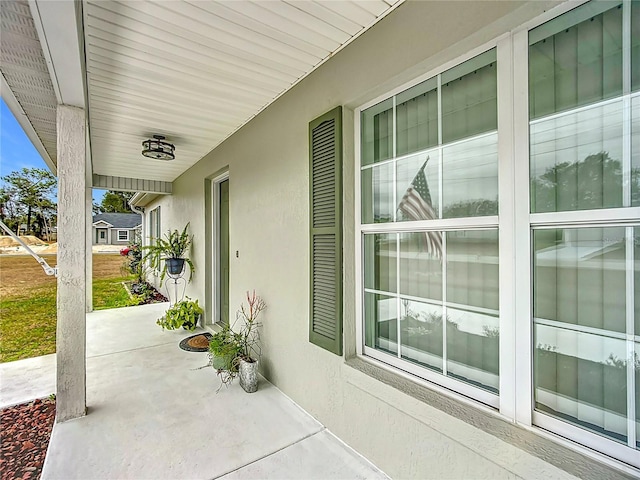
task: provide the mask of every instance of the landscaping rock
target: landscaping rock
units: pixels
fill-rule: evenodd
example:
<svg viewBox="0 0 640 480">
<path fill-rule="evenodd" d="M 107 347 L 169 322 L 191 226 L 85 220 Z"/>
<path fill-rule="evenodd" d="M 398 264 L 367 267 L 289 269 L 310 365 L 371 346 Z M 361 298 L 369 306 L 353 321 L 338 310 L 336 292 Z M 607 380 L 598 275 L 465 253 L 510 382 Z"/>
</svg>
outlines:
<svg viewBox="0 0 640 480">
<path fill-rule="evenodd" d="M 43 399 L 23 404 L 5 408 L 0 411 L 0 476 L 1 480 L 26 479 L 39 479 L 41 474 L 55 417 L 55 400 L 49 399 Z"/>
</svg>

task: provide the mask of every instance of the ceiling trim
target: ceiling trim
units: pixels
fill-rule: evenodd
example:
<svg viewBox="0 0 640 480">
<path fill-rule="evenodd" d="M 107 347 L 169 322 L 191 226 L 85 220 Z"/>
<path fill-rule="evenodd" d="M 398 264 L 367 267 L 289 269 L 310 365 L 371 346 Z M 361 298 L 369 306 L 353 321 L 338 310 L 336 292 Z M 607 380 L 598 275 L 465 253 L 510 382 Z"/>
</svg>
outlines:
<svg viewBox="0 0 640 480">
<path fill-rule="evenodd" d="M 63 103 L 57 78 L 55 74 L 55 69 L 48 46 L 39 10 L 37 5 L 36 0 L 29 0 L 29 5 L 31 13 L 40 43 L 43 55 L 48 68 L 50 78 L 57 100 L 59 104 Z"/>
<path fill-rule="evenodd" d="M 95 174 L 93 174 L 93 180 L 92 187 L 109 190 L 123 191 L 142 192 L 164 194 L 172 194 L 172 183 L 163 181 L 123 177 L 119 177 Z"/>
<path fill-rule="evenodd" d="M 85 97 L 83 77 L 84 73 L 81 58 L 82 53 L 78 31 L 78 22 L 75 2 L 71 0 L 66 0 L 54 2 L 39 0 L 29 0 L 29 6 L 41 45 L 58 103 L 81 108 L 85 108 Z"/>
<path fill-rule="evenodd" d="M 24 110 L 14 95 L 3 74 L 0 71 L 1 82 L 0 87 L 0 92 L 2 97 L 27 136 L 44 161 L 47 166 L 54 175 L 57 175 L 57 168 L 43 144 L 35 129 Z"/>
<path fill-rule="evenodd" d="M 157 198 L 158 198 L 159 194 L 148 193 L 144 192 L 138 192 L 133 195 L 129 201 L 129 204 L 133 211 L 137 207 L 144 207 Z"/>
</svg>

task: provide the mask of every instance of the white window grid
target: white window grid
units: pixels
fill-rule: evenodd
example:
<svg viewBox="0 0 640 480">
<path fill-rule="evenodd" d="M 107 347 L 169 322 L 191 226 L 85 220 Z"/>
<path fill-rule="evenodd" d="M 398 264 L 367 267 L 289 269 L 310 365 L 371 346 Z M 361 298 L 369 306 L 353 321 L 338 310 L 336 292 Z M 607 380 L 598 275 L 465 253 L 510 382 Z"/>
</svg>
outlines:
<svg viewBox="0 0 640 480">
<path fill-rule="evenodd" d="M 129 241 L 129 230 L 118 230 L 117 233 L 117 237 L 118 241 Z"/>
<path fill-rule="evenodd" d="M 629 418 L 629 446 L 534 410 L 533 405 L 533 331 L 534 319 L 532 315 L 532 237 L 534 229 L 623 226 L 627 229 L 626 257 L 629 264 L 633 264 L 633 226 L 640 225 L 640 207 L 630 207 L 629 173 L 625 174 L 624 208 L 542 213 L 531 213 L 529 209 L 530 181 L 529 158 L 528 31 L 588 1 L 584 0 L 558 6 L 507 34 L 477 48 L 357 108 L 354 117 L 356 173 L 355 177 L 356 281 L 356 353 L 376 359 L 434 383 L 434 389 L 444 393 L 452 391 L 478 401 L 496 408 L 501 416 L 604 462 L 624 468 L 616 459 L 640 469 L 640 456 L 635 448 L 635 410 Z M 398 162 L 403 156 L 365 166 L 360 165 L 360 112 L 475 56 L 497 46 L 498 100 L 499 221 L 493 217 L 477 217 L 471 223 L 466 219 L 444 219 L 422 222 L 363 224 L 361 220 L 361 171 L 381 164 Z M 364 346 L 364 292 L 390 294 L 364 288 L 363 267 L 364 235 L 374 233 L 395 233 L 433 230 L 485 228 L 489 226 L 499 228 L 500 288 L 500 395 L 487 399 L 484 391 L 458 382 L 385 353 Z M 625 107 L 623 165 L 627 173 L 631 156 L 630 104 L 640 93 L 630 93 L 630 9 L 631 0 L 623 0 L 623 36 L 626 40 L 623 70 L 624 78 L 622 99 Z M 633 343 L 639 341 L 639 332 L 634 332 L 632 296 L 628 294 L 634 289 L 633 268 L 627 268 L 627 333 L 617 335 L 626 339 L 629 354 L 633 355 Z M 627 368 L 628 410 L 635 407 L 633 367 Z M 395 152 L 395 122 L 393 126 Z M 586 332 L 585 327 L 575 327 Z"/>
<path fill-rule="evenodd" d="M 444 68 L 429 78 L 435 78 L 437 83 L 438 145 L 404 155 L 397 156 L 396 107 L 396 93 L 392 97 L 392 158 L 360 167 L 356 176 L 367 170 L 387 165 L 392 167 L 392 198 L 395 206 L 397 198 L 397 164 L 408 158 L 419 156 L 425 157 L 430 154 L 438 160 L 438 219 L 422 221 L 398 221 L 397 208 L 393 208 L 393 222 L 361 224 L 358 220 L 361 241 L 364 242 L 364 234 L 389 233 L 396 236 L 396 274 L 397 284 L 395 293 L 366 288 L 359 289 L 358 296 L 362 301 L 364 293 L 380 294 L 399 300 L 412 300 L 442 306 L 443 310 L 442 315 L 446 318 L 447 308 L 455 306 L 446 299 L 447 262 L 446 233 L 458 231 L 481 230 L 498 230 L 499 224 L 497 215 L 477 217 L 451 218 L 443 218 L 443 149 L 459 144 L 497 134 L 497 129 L 444 144 L 442 130 L 441 75 L 455 64 Z M 406 232 L 417 233 L 429 231 L 441 231 L 443 244 L 442 269 L 442 301 L 436 302 L 432 300 L 400 294 L 400 234 Z M 495 408 L 499 407 L 500 397 L 492 392 L 461 381 L 447 375 L 447 355 L 446 328 L 443 328 L 442 374 L 402 359 L 400 309 L 401 301 L 397 301 L 397 353 L 393 355 L 367 346 L 359 341 L 360 352 L 366 355 L 402 369 L 424 379 L 480 401 Z M 493 44 L 473 53 L 456 65 L 494 48 L 498 44 Z M 469 311 L 480 312 L 487 309 L 464 306 Z M 491 314 L 499 317 L 499 310 L 492 310 Z M 360 243 L 358 252 L 364 251 L 364 246 Z M 357 194 L 360 199 L 360 185 L 357 185 Z M 359 119 L 359 112 L 369 107 L 362 107 L 356 115 Z M 361 131 L 357 124 L 357 135 Z M 359 137 L 355 145 L 359 145 Z M 361 314 L 358 318 L 364 319 Z"/>
</svg>

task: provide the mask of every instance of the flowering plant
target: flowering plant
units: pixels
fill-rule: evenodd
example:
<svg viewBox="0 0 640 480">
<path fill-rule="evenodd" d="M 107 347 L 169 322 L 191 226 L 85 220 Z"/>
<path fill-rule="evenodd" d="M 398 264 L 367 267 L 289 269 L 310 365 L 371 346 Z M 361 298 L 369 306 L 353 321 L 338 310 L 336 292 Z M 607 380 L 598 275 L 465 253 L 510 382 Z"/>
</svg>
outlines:
<svg viewBox="0 0 640 480">
<path fill-rule="evenodd" d="M 239 348 L 239 358 L 249 362 L 253 362 L 257 360 L 254 356 L 259 358 L 261 354 L 259 329 L 262 325 L 258 320 L 260 313 L 266 308 L 266 304 L 262 298 L 256 294 L 255 290 L 251 293 L 247 292 L 246 296 L 247 300 L 247 307 L 243 303 L 236 315 L 236 323 L 241 322 L 240 328 L 235 329 Z"/>
</svg>

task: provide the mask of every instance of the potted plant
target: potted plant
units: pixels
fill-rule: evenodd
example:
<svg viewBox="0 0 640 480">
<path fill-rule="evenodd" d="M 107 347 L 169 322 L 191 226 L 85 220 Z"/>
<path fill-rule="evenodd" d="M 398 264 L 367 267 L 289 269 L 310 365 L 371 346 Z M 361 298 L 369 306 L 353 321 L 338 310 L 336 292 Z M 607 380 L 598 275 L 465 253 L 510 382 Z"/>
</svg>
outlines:
<svg viewBox="0 0 640 480">
<path fill-rule="evenodd" d="M 266 307 L 265 302 L 254 293 L 247 292 L 247 307 L 243 304 L 237 313 L 235 327 L 237 323 L 242 323 L 234 330 L 228 325 L 224 325 L 221 331 L 213 335 L 209 344 L 209 365 L 215 369 L 222 382 L 220 386 L 230 384 L 236 376 L 240 376 L 240 384 L 246 392 L 251 393 L 257 391 L 258 378 L 257 374 L 258 362 L 261 352 L 259 342 L 259 334 L 258 330 L 261 324 L 257 319 L 259 315 Z"/>
<path fill-rule="evenodd" d="M 186 299 L 176 303 L 159 319 L 155 322 L 164 329 L 173 330 L 182 327 L 187 330 L 193 331 L 196 327 L 200 317 L 203 313 L 203 309 L 198 304 L 198 300 L 192 301 L 188 296 Z"/>
<path fill-rule="evenodd" d="M 239 354 L 239 345 L 237 339 L 237 334 L 231 331 L 229 325 L 224 325 L 221 331 L 214 334 L 209 340 L 209 364 L 219 372 L 222 370 L 227 370 L 232 374 L 237 372 L 235 359 Z"/>
<path fill-rule="evenodd" d="M 189 223 L 187 223 L 181 233 L 178 229 L 166 233 L 164 238 L 158 238 L 154 244 L 142 247 L 145 251 L 144 260 L 149 262 L 150 266 L 155 269 L 161 269 L 161 277 L 160 282 L 161 286 L 167 272 L 171 275 L 180 275 L 184 269 L 185 262 L 189 265 L 190 273 L 189 280 L 190 282 L 194 271 L 193 263 L 186 254 L 188 249 L 192 242 L 193 236 L 188 234 Z M 161 267 L 161 260 L 165 261 Z"/>
<path fill-rule="evenodd" d="M 247 393 L 252 393 L 257 390 L 258 380 L 258 360 L 261 354 L 259 331 L 261 324 L 258 320 L 259 315 L 266 307 L 266 303 L 253 291 L 252 295 L 247 291 L 247 306 L 241 304 L 241 309 L 237 312 L 236 321 L 241 323 L 240 327 L 236 330 L 237 334 L 237 340 L 239 351 L 237 358 L 238 375 L 240 379 L 240 384 Z"/>
<path fill-rule="evenodd" d="M 209 340 L 209 349 L 208 353 L 209 363 L 205 366 L 211 366 L 216 370 L 217 374 L 222 381 L 216 393 L 219 391 L 222 385 L 229 386 L 238 373 L 238 363 L 237 359 L 240 351 L 239 348 L 238 335 L 232 331 L 228 325 L 224 325 L 221 331 L 214 334 Z"/>
</svg>

